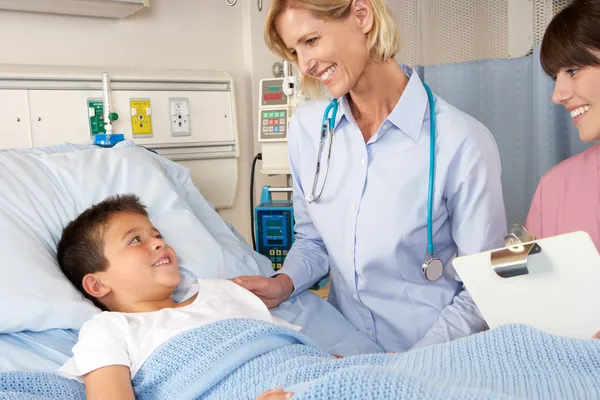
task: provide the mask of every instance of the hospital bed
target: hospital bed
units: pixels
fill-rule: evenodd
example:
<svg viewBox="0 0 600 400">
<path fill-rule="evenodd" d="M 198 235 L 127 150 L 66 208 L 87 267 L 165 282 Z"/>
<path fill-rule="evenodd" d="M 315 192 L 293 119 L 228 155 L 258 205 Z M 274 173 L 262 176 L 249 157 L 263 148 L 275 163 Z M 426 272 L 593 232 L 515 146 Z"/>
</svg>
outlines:
<svg viewBox="0 0 600 400">
<path fill-rule="evenodd" d="M 272 274 L 271 261 L 254 251 L 234 229 L 222 219 L 193 183 L 189 169 L 130 141 L 126 141 L 107 149 L 91 145 L 66 143 L 44 147 L 0 150 L 0 337 L 0 388 L 4 377 L 11 379 L 11 371 L 39 372 L 54 376 L 59 367 L 70 358 L 81 325 L 99 311 L 77 291 L 61 273 L 55 258 L 56 247 L 64 226 L 91 205 L 115 193 L 136 193 L 146 205 L 153 223 L 177 251 L 183 279 L 174 296 L 176 300 L 186 293 L 194 277 L 232 278 L 239 275 Z M 303 332 L 325 353 L 347 356 L 366 353 L 370 355 L 345 358 L 338 363 L 326 362 L 332 369 L 347 366 L 342 375 L 333 373 L 319 381 L 322 385 L 343 382 L 349 387 L 354 383 L 387 379 L 392 394 L 407 393 L 403 398 L 484 398 L 516 388 L 515 392 L 528 394 L 524 398 L 592 398 L 600 393 L 600 342 L 571 341 L 545 335 L 527 328 L 510 326 L 448 344 L 409 352 L 392 363 L 377 345 L 357 330 L 331 305 L 314 294 L 306 292 L 283 303 L 271 311 L 280 318 L 303 327 Z M 381 369 L 384 360 L 393 368 Z M 207 168 L 197 168 L 195 174 L 202 174 Z M 302 385 L 295 388 L 299 394 Z"/>
<path fill-rule="evenodd" d="M 127 140 L 107 149 L 86 145 L 64 144 L 45 148 L 0 150 L 0 348 L 0 399 L 85 398 L 81 384 L 58 377 L 55 371 L 70 358 L 80 325 L 99 311 L 75 289 L 60 271 L 55 259 L 56 246 L 64 226 L 90 205 L 116 193 L 136 193 L 147 206 L 152 222 L 177 251 L 183 279 L 174 295 L 176 301 L 185 293 L 194 277 L 230 278 L 243 274 L 272 274 L 271 262 L 253 250 L 216 212 L 192 183 L 187 169 Z M 190 331 L 180 335 L 152 355 L 142 368 L 158 374 L 155 379 L 146 379 L 153 374 L 137 374 L 133 381 L 137 398 L 198 398 L 194 396 L 179 396 L 179 392 L 191 388 L 184 382 L 193 382 L 206 388 L 204 397 L 217 399 L 248 397 L 254 398 L 266 390 L 282 386 L 295 392 L 294 398 L 408 398 L 412 399 L 487 398 L 591 398 L 600 392 L 600 342 L 562 339 L 522 326 L 509 326 L 446 344 L 408 352 L 400 356 L 386 356 L 376 344 L 356 330 L 339 312 L 318 296 L 305 292 L 273 309 L 274 314 L 291 323 L 303 326 L 304 336 L 279 326 L 250 320 L 229 320 Z M 236 328 L 237 348 L 210 348 L 203 343 L 219 343 Z M 225 376 L 216 376 L 224 369 L 230 372 Z M 336 359 L 330 355 L 355 356 Z M 187 365 L 172 365 L 173 360 Z M 262 336 L 250 337 L 260 331 Z"/>
<path fill-rule="evenodd" d="M 147 206 L 153 222 L 177 251 L 183 278 L 174 296 L 180 296 L 185 293 L 194 277 L 232 278 L 239 275 L 272 274 L 271 262 L 253 250 L 231 226 L 221 219 L 213 207 L 192 183 L 188 169 L 128 140 L 108 149 L 87 145 L 64 144 L 42 148 L 0 150 L 0 253 L 3 261 L 0 268 L 0 371 L 37 371 L 54 373 L 72 355 L 71 348 L 76 343 L 78 330 L 85 321 L 99 311 L 74 288 L 62 274 L 55 259 L 56 246 L 64 226 L 86 208 L 112 194 L 121 193 L 136 193 Z M 285 302 L 273 310 L 274 314 L 290 322 L 304 327 L 304 332 L 325 351 L 342 355 L 382 352 L 377 345 L 359 332 L 328 303 L 314 294 L 307 292 Z"/>
</svg>

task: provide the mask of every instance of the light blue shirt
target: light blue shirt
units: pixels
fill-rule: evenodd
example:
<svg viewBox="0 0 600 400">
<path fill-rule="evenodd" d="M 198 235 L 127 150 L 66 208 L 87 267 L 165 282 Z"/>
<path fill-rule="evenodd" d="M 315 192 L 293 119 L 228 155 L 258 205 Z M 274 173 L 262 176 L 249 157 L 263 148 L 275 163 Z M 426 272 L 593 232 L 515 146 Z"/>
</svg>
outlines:
<svg viewBox="0 0 600 400">
<path fill-rule="evenodd" d="M 296 293 L 306 290 L 330 271 L 332 280 L 329 300 L 351 323 L 385 350 L 397 352 L 450 340 L 483 330 L 486 325 L 468 293 L 464 290 L 451 263 L 453 256 L 478 252 L 502 246 L 507 225 L 502 191 L 500 158 L 494 138 L 484 125 L 437 97 L 435 103 L 437 122 L 435 188 L 433 207 L 433 237 L 436 256 L 445 263 L 444 275 L 436 282 L 427 281 L 420 267 L 428 257 L 426 216 L 429 168 L 429 111 L 427 94 L 417 74 L 405 69 L 410 79 L 396 106 L 367 144 L 352 114 L 346 97 L 341 99 L 332 147 L 329 171 L 322 196 L 317 202 L 310 204 L 304 198 L 312 192 L 322 116 L 328 102 L 311 101 L 298 108 L 289 125 L 289 155 L 294 187 L 295 241 L 279 273 L 288 273 L 294 284 Z M 328 148 L 325 143 L 318 186 L 321 187 Z"/>
</svg>

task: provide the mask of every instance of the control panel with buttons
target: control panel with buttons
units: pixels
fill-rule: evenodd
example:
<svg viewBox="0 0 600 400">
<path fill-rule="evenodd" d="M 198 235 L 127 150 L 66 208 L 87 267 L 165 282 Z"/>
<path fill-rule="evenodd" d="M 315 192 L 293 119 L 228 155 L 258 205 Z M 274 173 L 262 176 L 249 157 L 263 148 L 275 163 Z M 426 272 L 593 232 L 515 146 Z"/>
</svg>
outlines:
<svg viewBox="0 0 600 400">
<path fill-rule="evenodd" d="M 289 250 L 294 242 L 294 224 L 295 224 L 292 200 L 272 200 L 271 191 L 281 191 L 281 190 L 273 189 L 268 186 L 263 186 L 261 193 L 261 199 L 260 203 L 254 210 L 256 242 L 256 251 L 265 256 L 270 260 L 273 270 L 280 270 L 283 266 Z M 314 285 L 310 290 L 317 290 L 323 288 L 329 281 L 329 276 L 326 276 Z M 287 191 L 291 192 L 291 188 L 287 188 L 282 191 Z"/>
<path fill-rule="evenodd" d="M 282 268 L 286 256 L 293 241 L 293 211 L 284 209 L 281 204 L 279 207 L 271 207 L 263 205 L 259 209 L 257 214 L 258 236 L 258 251 L 270 259 L 274 270 L 278 270 Z"/>
<path fill-rule="evenodd" d="M 288 136 L 289 124 L 296 108 L 298 100 L 295 95 L 287 96 L 288 91 L 283 89 L 286 83 L 285 78 L 262 79 L 259 83 L 259 94 L 257 116 L 257 138 L 261 148 L 262 159 L 260 171 L 267 175 L 291 175 L 288 156 Z"/>
<path fill-rule="evenodd" d="M 260 135 L 261 139 L 283 139 L 287 138 L 287 129 L 288 111 L 285 109 L 274 109 L 276 110 L 261 111 L 261 128 Z"/>
<path fill-rule="evenodd" d="M 287 255 L 288 250 L 274 249 L 270 249 L 269 252 L 269 257 L 272 263 L 272 266 L 274 270 L 278 270 L 282 268 L 284 260 Z"/>
<path fill-rule="evenodd" d="M 293 205 L 291 200 L 273 200 L 271 194 L 270 187 L 266 186 L 262 188 L 260 204 L 254 210 L 256 230 L 256 250 L 263 255 L 269 258 L 274 270 L 278 270 L 282 268 L 286 257 L 294 241 L 294 228 Z"/>
</svg>

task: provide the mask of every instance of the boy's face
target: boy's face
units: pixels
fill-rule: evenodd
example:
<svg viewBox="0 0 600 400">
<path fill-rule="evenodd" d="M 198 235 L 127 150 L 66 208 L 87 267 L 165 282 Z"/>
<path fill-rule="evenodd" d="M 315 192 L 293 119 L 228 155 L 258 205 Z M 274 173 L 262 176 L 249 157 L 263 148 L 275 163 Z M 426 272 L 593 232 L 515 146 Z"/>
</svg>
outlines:
<svg viewBox="0 0 600 400">
<path fill-rule="evenodd" d="M 169 296 L 181 280 L 175 251 L 165 243 L 160 234 L 147 217 L 136 213 L 124 212 L 113 216 L 109 221 L 104 237 L 104 254 L 109 264 L 107 270 L 103 271 L 99 277 L 105 285 L 109 286 L 114 297 L 120 303 L 132 303 L 150 301 L 163 300 Z"/>
</svg>

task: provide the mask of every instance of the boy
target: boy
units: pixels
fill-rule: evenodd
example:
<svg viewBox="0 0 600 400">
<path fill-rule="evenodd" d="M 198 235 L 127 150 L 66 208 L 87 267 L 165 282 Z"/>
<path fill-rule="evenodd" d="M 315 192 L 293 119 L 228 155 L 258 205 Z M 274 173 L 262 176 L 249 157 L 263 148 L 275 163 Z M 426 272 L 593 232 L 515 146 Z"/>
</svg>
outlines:
<svg viewBox="0 0 600 400">
<path fill-rule="evenodd" d="M 180 304 L 174 302 L 170 297 L 181 280 L 175 250 L 165 243 L 160 233 L 150 222 L 146 209 L 133 194 L 110 197 L 86 210 L 65 228 L 57 249 L 57 257 L 61 270 L 78 289 L 104 311 L 85 323 L 80 330 L 79 340 L 72 350 L 74 355 L 59 371 L 59 375 L 85 382 L 87 398 L 134 399 L 131 381 L 144 362 L 156 348 L 183 331 L 228 318 L 251 318 L 285 326 L 297 330 L 301 329 L 271 315 L 264 303 L 252 293 L 226 279 L 198 279 Z"/>
</svg>

